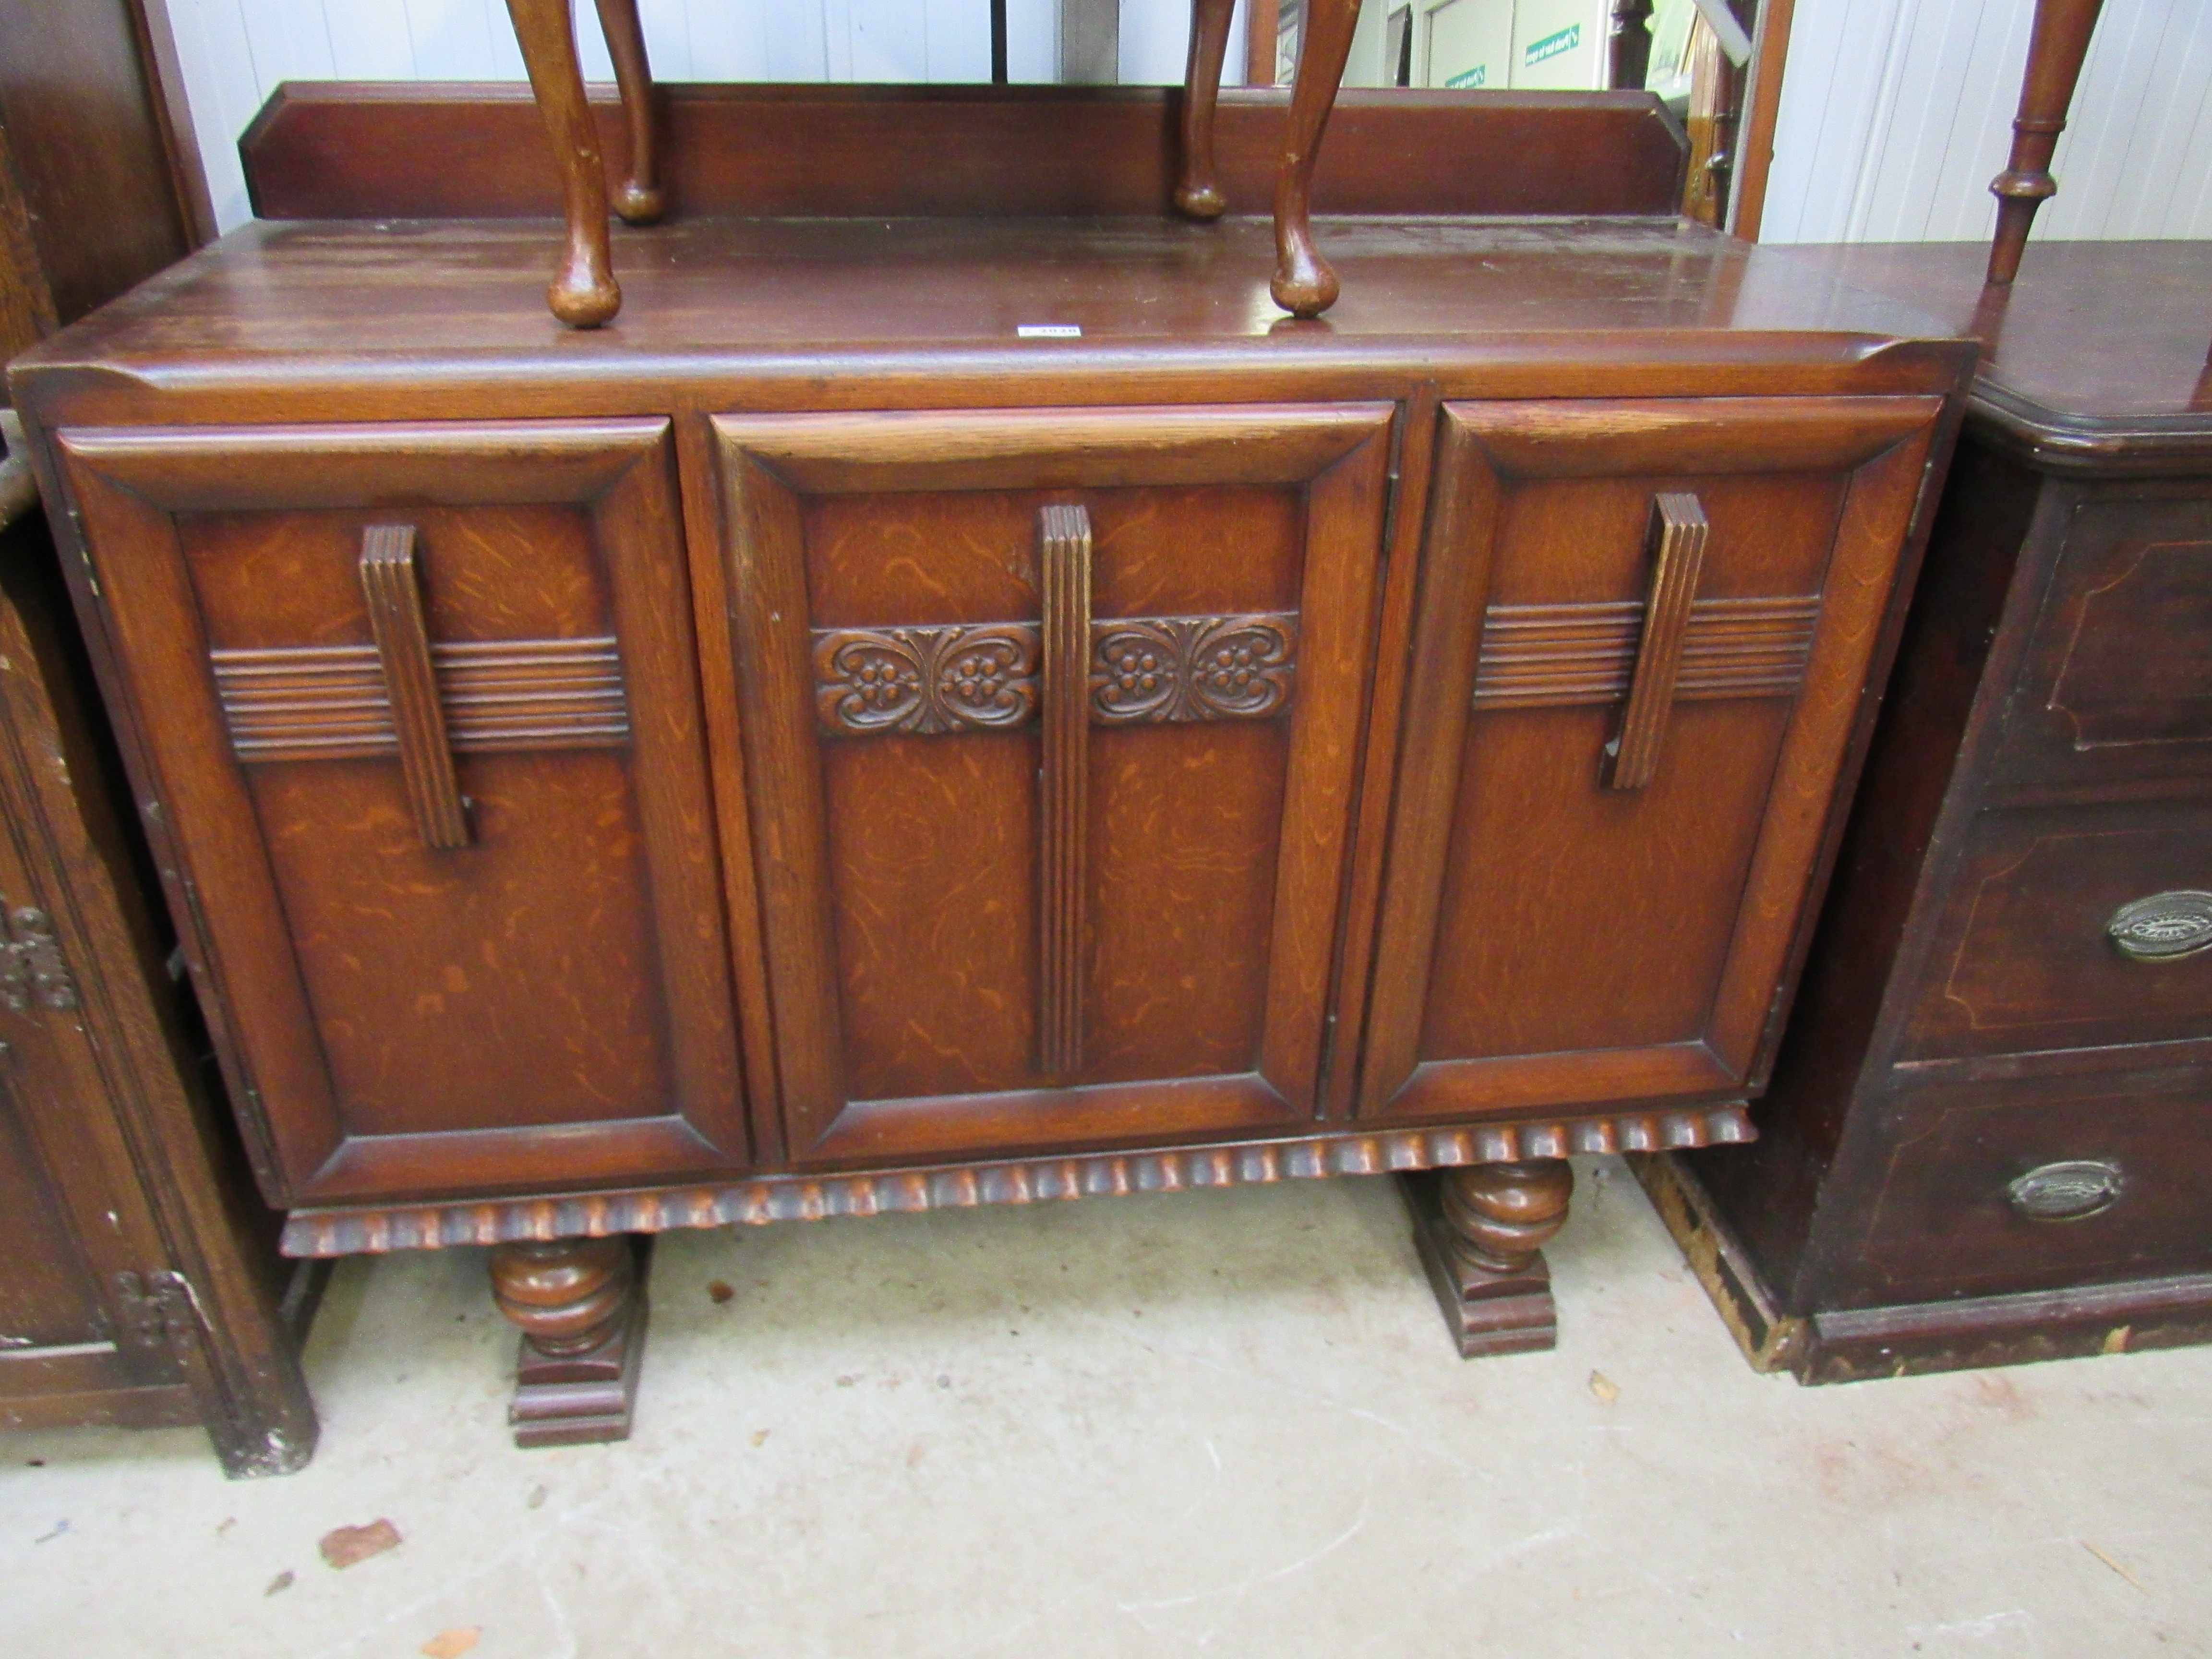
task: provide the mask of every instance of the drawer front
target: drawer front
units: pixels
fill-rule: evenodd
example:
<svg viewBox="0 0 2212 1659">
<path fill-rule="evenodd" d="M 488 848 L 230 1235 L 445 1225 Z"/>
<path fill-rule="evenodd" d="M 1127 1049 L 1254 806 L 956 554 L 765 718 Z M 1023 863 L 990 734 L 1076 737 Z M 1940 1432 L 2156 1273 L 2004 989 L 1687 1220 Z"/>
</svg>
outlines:
<svg viewBox="0 0 2212 1659">
<path fill-rule="evenodd" d="M 2202 1071 L 2172 1070 L 2002 1085 L 1946 1085 L 1904 1092 L 1885 1109 L 1879 1176 L 1861 1233 L 1828 1266 L 1836 1297 L 1854 1306 L 2018 1291 L 2212 1268 L 2212 1081 Z"/>
<path fill-rule="evenodd" d="M 1901 1054 L 1911 1060 L 2203 1037 L 2212 1031 L 2212 811 L 2201 807 L 2115 803 L 2089 808 L 1990 812 L 1978 822 L 1954 878 Z"/>
<path fill-rule="evenodd" d="M 1442 432 L 1361 1086 L 1364 1116 L 1416 1121 L 1590 1102 L 1696 1097 L 1741 1090 L 1753 1073 L 1801 921 L 1939 407 L 1932 399 L 1842 399 L 1451 404 Z"/>
<path fill-rule="evenodd" d="M 666 422 L 615 422 L 63 433 L 63 465 L 78 500 L 136 726 L 180 867 L 172 895 L 198 923 L 204 976 L 250 1129 L 293 1203 L 609 1182 L 744 1167 L 748 1156 L 683 554 Z"/>
<path fill-rule="evenodd" d="M 1313 1116 L 1387 484 L 1388 405 L 726 417 L 716 420 L 741 702 L 789 1155 L 815 1164 L 939 1157 L 1291 1127 Z"/>
<path fill-rule="evenodd" d="M 2073 507 L 2060 561 L 2046 591 L 2009 713 L 1997 768 L 1999 786 L 2101 787 L 2212 780 L 2212 499 L 2161 498 L 2140 494 L 2093 495 Z"/>
</svg>

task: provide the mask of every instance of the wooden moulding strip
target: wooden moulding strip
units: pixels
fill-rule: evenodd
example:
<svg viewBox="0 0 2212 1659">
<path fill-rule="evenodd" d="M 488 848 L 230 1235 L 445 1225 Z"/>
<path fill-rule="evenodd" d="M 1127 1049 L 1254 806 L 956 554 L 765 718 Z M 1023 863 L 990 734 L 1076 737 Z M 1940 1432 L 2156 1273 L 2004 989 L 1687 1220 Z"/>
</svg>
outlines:
<svg viewBox="0 0 2212 1659">
<path fill-rule="evenodd" d="M 282 1247 L 289 1256 L 317 1256 L 866 1215 L 1389 1173 L 1575 1154 L 1670 1151 L 1751 1141 L 1757 1137 L 1744 1103 L 1731 1102 L 1594 1116 L 1510 1121 L 1467 1127 L 1322 1134 L 1261 1143 L 1018 1158 L 965 1165 L 831 1175 L 781 1174 L 726 1182 L 577 1195 L 542 1195 L 392 1206 L 298 1211 L 287 1220 Z"/>
</svg>

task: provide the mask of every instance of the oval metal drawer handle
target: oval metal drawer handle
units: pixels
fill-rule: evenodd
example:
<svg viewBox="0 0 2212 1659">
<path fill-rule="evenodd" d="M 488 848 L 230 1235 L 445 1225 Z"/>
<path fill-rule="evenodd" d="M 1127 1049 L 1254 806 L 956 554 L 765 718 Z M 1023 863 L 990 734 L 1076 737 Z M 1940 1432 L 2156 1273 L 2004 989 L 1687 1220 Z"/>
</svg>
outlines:
<svg viewBox="0 0 2212 1659">
<path fill-rule="evenodd" d="M 2112 1207 L 2122 1195 L 2124 1179 L 2118 1164 L 2094 1159 L 2053 1162 L 2033 1169 L 2013 1181 L 2007 1188 L 2008 1199 L 2016 1212 L 2027 1219 L 2049 1222 L 2084 1220 Z"/>
<path fill-rule="evenodd" d="M 2154 895 L 2124 904 L 2109 920 L 2106 932 L 2117 949 L 2132 959 L 2151 962 L 2171 961 L 2212 948 L 2212 892 L 2179 889 Z"/>
</svg>

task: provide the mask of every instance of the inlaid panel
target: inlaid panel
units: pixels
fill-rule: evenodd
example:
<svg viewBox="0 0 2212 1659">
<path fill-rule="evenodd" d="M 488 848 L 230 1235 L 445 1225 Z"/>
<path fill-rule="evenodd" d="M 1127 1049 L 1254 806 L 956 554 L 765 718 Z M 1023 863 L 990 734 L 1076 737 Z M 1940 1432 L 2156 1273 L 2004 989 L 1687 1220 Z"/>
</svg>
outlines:
<svg viewBox="0 0 2212 1659">
<path fill-rule="evenodd" d="M 2041 603 L 2021 676 L 2010 701 L 1996 781 L 2000 792 L 2119 787 L 2212 779 L 2212 503 L 2200 482 L 2181 485 L 2081 491 L 2067 501 L 2064 544 Z"/>
<path fill-rule="evenodd" d="M 2212 814 L 2200 804 L 2108 803 L 2076 808 L 1990 811 L 1973 826 L 1940 922 L 1927 982 L 1908 1027 L 1901 1054 L 1910 1060 L 2191 1039 L 2212 1030 Z"/>
</svg>

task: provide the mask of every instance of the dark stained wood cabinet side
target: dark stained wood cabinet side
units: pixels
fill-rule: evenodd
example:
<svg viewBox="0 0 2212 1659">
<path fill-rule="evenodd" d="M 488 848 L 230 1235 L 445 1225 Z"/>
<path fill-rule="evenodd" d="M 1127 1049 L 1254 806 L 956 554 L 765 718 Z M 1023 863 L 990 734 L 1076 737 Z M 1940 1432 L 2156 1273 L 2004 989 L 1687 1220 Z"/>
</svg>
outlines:
<svg viewBox="0 0 2212 1659">
<path fill-rule="evenodd" d="M 1918 291 L 1984 331 L 1991 345 L 1969 413 L 1802 994 L 1751 1147 L 1646 1164 L 1642 1171 L 1755 1363 L 1817 1382 L 2209 1340 L 2212 1332 L 2212 441 L 2198 370 L 2211 337 L 2197 297 L 2212 276 L 2212 245 L 2032 246 L 2011 290 L 1982 291 L 1980 249 L 1968 246 L 1855 250 L 1849 280 L 1892 292 Z"/>
<path fill-rule="evenodd" d="M 296 1347 L 323 1274 L 276 1258 L 274 1219 L 255 1203 L 182 1006 L 125 831 L 106 794 L 112 770 L 84 692 L 67 604 L 36 515 L 0 533 L 0 1428 L 204 1424 L 232 1475 L 287 1473 L 305 1466 L 319 1433 Z"/>
</svg>

